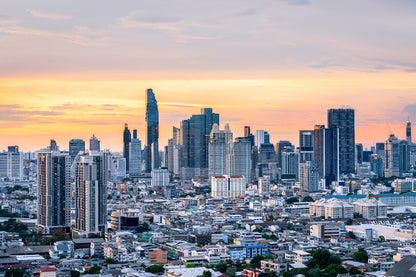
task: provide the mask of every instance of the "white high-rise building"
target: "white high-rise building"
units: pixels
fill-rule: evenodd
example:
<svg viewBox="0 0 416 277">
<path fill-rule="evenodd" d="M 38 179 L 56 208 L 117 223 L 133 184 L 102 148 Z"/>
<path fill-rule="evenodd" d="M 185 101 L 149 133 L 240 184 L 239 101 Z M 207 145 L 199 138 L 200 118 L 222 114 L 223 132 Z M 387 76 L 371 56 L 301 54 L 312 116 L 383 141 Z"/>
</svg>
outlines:
<svg viewBox="0 0 416 277">
<path fill-rule="evenodd" d="M 314 162 L 312 161 L 307 161 L 307 162 L 299 164 L 299 180 L 301 188 L 301 194 L 305 194 L 313 192 L 317 192 L 319 189 L 319 173 L 317 168 Z"/>
<path fill-rule="evenodd" d="M 70 221 L 71 199 L 71 180 L 70 176 L 71 158 L 69 154 L 65 153 L 47 151 L 45 152 L 38 152 L 37 157 L 37 183 L 38 195 L 37 202 L 38 208 L 37 225 L 40 230 L 45 233 L 52 233 L 56 231 L 67 231 L 64 229 L 69 229 L 71 225 Z"/>
<path fill-rule="evenodd" d="M 107 229 L 107 183 L 109 174 L 108 169 L 108 153 L 104 152 L 94 152 L 96 153 L 82 155 L 76 165 L 75 194 L 76 207 L 75 222 L 75 230 L 79 235 L 86 236 L 90 233 L 104 233 Z"/>
<path fill-rule="evenodd" d="M 151 171 L 152 181 L 152 186 L 155 187 L 160 187 L 167 186 L 169 183 L 169 173 L 167 169 L 155 169 Z"/>
<path fill-rule="evenodd" d="M 232 173 L 231 172 L 232 164 L 231 151 L 232 153 L 232 139 L 233 135 L 229 128 L 227 123 L 224 130 L 220 130 L 218 125 L 214 124 L 211 131 L 209 144 L 208 147 L 208 163 L 209 161 L 208 169 L 209 179 L 213 176 L 220 176 Z"/>
<path fill-rule="evenodd" d="M 271 187 L 270 181 L 270 177 L 268 176 L 262 176 L 264 177 L 259 177 L 258 184 L 258 192 L 261 194 L 265 194 L 270 193 L 270 185 Z"/>
<path fill-rule="evenodd" d="M 15 180 L 22 180 L 23 178 L 23 153 L 18 151 L 18 146 L 9 146 L 8 148 L 8 152 L 6 152 L 0 153 L 0 178 L 7 178 Z"/>
<path fill-rule="evenodd" d="M 213 197 L 218 197 L 237 198 L 241 196 L 245 195 L 246 185 L 246 181 L 244 176 L 230 176 L 224 175 L 226 176 L 211 176 L 211 191 Z"/>
<path fill-rule="evenodd" d="M 399 163 L 400 163 L 399 159 L 400 159 L 399 145 L 400 143 L 398 139 L 392 133 L 385 143 L 385 152 L 384 173 L 385 177 L 400 176 L 400 168 Z"/>
<path fill-rule="evenodd" d="M 137 176 L 141 174 L 142 164 L 141 147 L 141 143 L 140 139 L 136 138 L 133 138 L 130 143 L 130 165 L 129 170 L 130 176 Z"/>
<path fill-rule="evenodd" d="M 263 130 L 256 130 L 255 139 L 255 144 L 257 147 L 257 149 L 260 149 L 261 144 L 264 144 L 265 142 L 265 131 Z"/>
</svg>

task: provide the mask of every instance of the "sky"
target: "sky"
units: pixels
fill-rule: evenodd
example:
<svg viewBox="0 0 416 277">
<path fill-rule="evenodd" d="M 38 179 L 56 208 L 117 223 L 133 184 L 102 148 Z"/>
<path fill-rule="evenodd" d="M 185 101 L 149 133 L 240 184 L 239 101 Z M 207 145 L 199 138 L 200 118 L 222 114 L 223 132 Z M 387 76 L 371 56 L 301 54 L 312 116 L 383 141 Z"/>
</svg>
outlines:
<svg viewBox="0 0 416 277">
<path fill-rule="evenodd" d="M 90 0 L 84 1 L 16 0 L 0 2 L 0 151 L 15 143 L 24 151 L 32 151 L 45 147 L 53 137 L 62 149 L 68 149 L 68 141 L 73 138 L 89 139 L 93 133 L 101 140 L 102 147 L 117 151 L 122 150 L 122 131 L 126 122 L 131 129 L 138 129 L 139 136 L 145 144 L 145 92 L 148 87 L 153 89 L 159 104 L 160 122 L 160 145 L 165 145 L 172 134 L 172 126 L 179 126 L 180 121 L 198 113 L 202 107 L 211 107 L 220 114 L 221 125 L 228 123 L 236 137 L 243 134 L 243 126 L 250 125 L 253 131 L 260 129 L 267 130 L 271 135 L 271 141 L 288 140 L 298 143 L 298 130 L 313 129 L 314 124 L 327 124 L 327 109 L 349 106 L 356 110 L 356 142 L 368 147 L 376 142 L 385 141 L 391 132 L 404 139 L 406 119 L 416 122 L 416 16 L 416 2 L 411 0 L 336 0 L 160 0 L 116 1 Z"/>
</svg>

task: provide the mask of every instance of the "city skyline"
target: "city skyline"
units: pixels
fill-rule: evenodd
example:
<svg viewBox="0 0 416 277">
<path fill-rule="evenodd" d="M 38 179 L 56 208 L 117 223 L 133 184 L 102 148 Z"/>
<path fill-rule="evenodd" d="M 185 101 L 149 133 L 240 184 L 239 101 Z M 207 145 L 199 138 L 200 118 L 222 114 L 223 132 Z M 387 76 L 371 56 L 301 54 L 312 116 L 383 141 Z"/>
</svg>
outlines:
<svg viewBox="0 0 416 277">
<path fill-rule="evenodd" d="M 125 122 L 138 131 L 138 137 L 145 143 L 145 89 L 150 87 L 155 91 L 160 113 L 159 149 L 166 145 L 173 126 L 202 108 L 209 107 L 222 116 L 221 127 L 227 122 L 238 137 L 243 134 L 243 126 L 250 125 L 253 131 L 267 130 L 273 143 L 288 139 L 298 146 L 298 131 L 312 129 L 315 124 L 325 124 L 327 109 L 348 105 L 356 110 L 356 142 L 368 147 L 373 143 L 385 141 L 392 132 L 401 139 L 405 137 L 402 125 L 408 120 L 416 122 L 415 79 L 416 70 L 414 30 L 416 5 L 413 1 L 363 1 L 295 0 L 230 1 L 190 2 L 184 0 L 140 2 L 116 5 L 105 1 L 71 4 L 46 0 L 41 3 L 24 0 L 17 2 L 3 3 L 0 18 L 0 95 L 3 101 L 0 106 L 0 146 L 3 150 L 9 145 L 18 144 L 23 151 L 32 151 L 45 147 L 53 137 L 63 150 L 71 138 L 79 138 L 87 141 L 93 133 L 102 141 L 102 147 L 118 151 L 123 150 L 119 132 Z"/>
</svg>

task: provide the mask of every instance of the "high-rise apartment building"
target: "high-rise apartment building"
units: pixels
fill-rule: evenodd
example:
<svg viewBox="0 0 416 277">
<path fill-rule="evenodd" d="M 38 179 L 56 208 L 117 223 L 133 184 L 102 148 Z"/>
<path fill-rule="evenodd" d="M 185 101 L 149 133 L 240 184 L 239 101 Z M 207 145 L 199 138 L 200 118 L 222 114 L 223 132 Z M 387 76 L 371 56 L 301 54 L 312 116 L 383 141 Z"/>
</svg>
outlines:
<svg viewBox="0 0 416 277">
<path fill-rule="evenodd" d="M 256 130 L 255 140 L 255 144 L 259 150 L 260 146 L 261 148 L 261 144 L 270 144 L 270 136 L 268 132 L 263 130 Z"/>
<path fill-rule="evenodd" d="M 395 135 L 391 134 L 389 138 L 386 140 L 385 145 L 385 154 L 384 173 L 385 177 L 399 176 L 400 174 L 400 160 L 399 141 Z"/>
<path fill-rule="evenodd" d="M 130 151 L 131 133 L 128 127 L 128 125 L 126 122 L 124 126 L 123 137 L 123 157 L 125 158 L 126 162 L 126 170 L 128 173 L 129 169 L 130 153 Z"/>
<path fill-rule="evenodd" d="M 300 163 L 299 166 L 299 174 L 300 190 L 302 194 L 306 194 L 314 192 L 317 192 L 319 189 L 319 175 L 318 170 L 315 164 L 315 162 L 311 161 L 306 161 L 308 162 Z"/>
<path fill-rule="evenodd" d="M 130 147 L 129 148 L 130 151 L 129 156 L 130 160 L 129 171 L 130 176 L 137 176 L 141 174 L 142 163 L 141 148 L 141 142 L 139 138 L 138 140 L 137 134 L 137 130 L 133 130 L 133 137 L 130 143 Z"/>
<path fill-rule="evenodd" d="M 282 171 L 282 175 L 294 175 L 298 180 L 299 168 L 299 153 L 293 152 L 291 152 L 287 151 L 289 152 L 282 152 L 282 165 L 281 169 Z"/>
<path fill-rule="evenodd" d="M 231 156 L 233 135 L 227 123 L 224 130 L 220 130 L 218 125 L 214 124 L 211 131 L 209 144 L 208 149 L 208 157 L 209 162 L 208 167 L 209 180 L 213 176 L 220 176 L 228 174 L 231 174 L 232 166 L 232 161 Z"/>
<path fill-rule="evenodd" d="M 237 176 L 244 176 L 247 183 L 251 181 L 252 175 L 251 177 L 252 172 L 251 168 L 252 164 L 251 159 L 251 142 L 249 137 L 239 137 L 235 139 L 235 141 L 232 150 L 232 157 L 233 161 L 232 164 L 233 166 L 232 175 Z"/>
<path fill-rule="evenodd" d="M 80 153 L 78 152 L 85 152 L 85 141 L 81 139 L 71 139 L 69 142 L 69 152 L 71 159 L 71 161 L 74 161 L 75 157 Z"/>
<path fill-rule="evenodd" d="M 59 151 L 59 148 L 55 140 L 53 139 L 51 139 L 50 142 L 49 150 L 52 151 Z"/>
<path fill-rule="evenodd" d="M 70 188 L 71 186 L 70 172 L 71 162 L 71 157 L 66 153 L 62 153 L 54 151 L 49 151 L 45 152 L 38 152 L 37 157 L 37 174 L 38 204 L 37 226 L 45 233 L 52 233 L 59 230 L 62 231 L 68 231 L 70 227 L 71 194 Z"/>
<path fill-rule="evenodd" d="M 100 149 L 100 139 L 99 141 L 95 135 L 94 133 L 93 135 L 90 139 L 89 144 L 89 150 L 92 151 L 98 151 L 99 153 Z"/>
<path fill-rule="evenodd" d="M 151 174 L 152 178 L 152 186 L 155 187 L 163 187 L 169 185 L 169 173 L 167 169 L 161 168 L 163 169 L 156 169 L 152 170 Z"/>
<path fill-rule="evenodd" d="M 23 180 L 23 153 L 19 151 L 18 146 L 9 146 L 7 152 L 0 153 L 0 178 L 7 178 L 11 180 Z"/>
<path fill-rule="evenodd" d="M 337 133 L 339 131 L 336 129 L 329 129 L 325 128 L 325 125 L 315 125 L 314 130 L 314 160 L 316 165 L 318 169 L 320 179 L 325 179 L 327 187 L 333 181 L 337 178 L 338 172 L 338 163 L 336 158 L 338 151 L 338 144 L 333 145 L 334 140 L 332 138 L 334 131 Z"/>
<path fill-rule="evenodd" d="M 332 109 L 328 109 L 328 129 L 339 129 L 336 136 L 334 130 L 332 138 L 333 142 L 333 147 L 338 149 L 337 158 L 333 152 L 334 159 L 336 159 L 339 165 L 339 174 L 346 174 L 355 172 L 355 114 L 354 109 L 345 107 L 346 108 Z"/>
<path fill-rule="evenodd" d="M 314 159 L 314 130 L 300 130 L 299 133 L 299 162 L 313 161 Z"/>
<path fill-rule="evenodd" d="M 75 193 L 75 205 L 76 209 L 75 218 L 75 232 L 82 236 L 87 236 L 92 233 L 104 233 L 107 229 L 107 183 L 109 174 L 108 167 L 109 169 L 108 161 L 109 163 L 108 153 L 104 152 L 97 153 L 83 154 L 76 164 Z"/>
<path fill-rule="evenodd" d="M 278 141 L 280 142 L 276 143 L 275 150 L 276 153 L 278 158 L 278 163 L 279 167 L 281 167 L 282 161 L 282 152 L 286 150 L 294 151 L 294 147 L 290 141 Z"/>
<path fill-rule="evenodd" d="M 211 189 L 212 193 L 211 193 L 213 197 L 218 197 L 237 198 L 241 196 L 245 195 L 246 185 L 246 181 L 244 176 L 212 176 L 211 179 Z"/>
<path fill-rule="evenodd" d="M 152 89 L 147 89 L 146 94 L 146 118 L 147 144 L 145 150 L 145 171 L 149 173 L 154 169 L 158 169 L 160 167 L 159 150 L 159 119 L 158 104 Z"/>
</svg>

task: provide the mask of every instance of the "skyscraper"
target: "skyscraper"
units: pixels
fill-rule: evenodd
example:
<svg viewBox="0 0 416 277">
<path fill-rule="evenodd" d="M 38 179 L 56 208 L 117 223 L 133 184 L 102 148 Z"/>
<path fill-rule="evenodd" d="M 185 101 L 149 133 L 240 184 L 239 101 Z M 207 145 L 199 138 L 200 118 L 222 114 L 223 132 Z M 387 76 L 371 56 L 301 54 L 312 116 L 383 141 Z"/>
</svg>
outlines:
<svg viewBox="0 0 416 277">
<path fill-rule="evenodd" d="M 107 223 L 107 184 L 109 172 L 108 171 L 108 153 L 104 152 L 89 154 L 82 155 L 76 165 L 76 175 L 75 184 L 76 188 L 75 193 L 76 208 L 75 221 L 75 231 L 81 236 L 86 236 L 91 233 L 102 233 L 106 231 Z"/>
<path fill-rule="evenodd" d="M 299 178 L 301 189 L 300 189 L 302 194 L 307 194 L 313 192 L 315 192 L 319 190 L 319 173 L 314 161 L 306 161 L 308 162 L 300 163 L 299 166 Z"/>
<path fill-rule="evenodd" d="M 253 134 L 251 134 L 250 130 L 250 126 L 244 126 L 244 137 L 248 138 L 251 144 L 251 146 L 254 146 L 255 142 L 255 139 Z"/>
<path fill-rule="evenodd" d="M 152 169 L 160 168 L 158 138 L 159 140 L 159 118 L 158 107 L 156 99 L 152 89 L 147 89 L 146 96 L 146 118 L 147 140 L 147 144 L 145 150 L 145 168 L 146 172 L 150 173 Z"/>
<path fill-rule="evenodd" d="M 338 143 L 334 144 L 333 136 L 335 131 L 335 136 L 339 130 L 337 128 L 333 129 L 329 129 L 325 128 L 325 125 L 315 125 L 314 130 L 314 160 L 316 165 L 318 169 L 320 179 L 325 179 L 326 185 L 329 186 L 332 181 L 336 180 L 338 173 L 338 161 L 337 157 L 338 149 Z"/>
<path fill-rule="evenodd" d="M 67 153 L 52 152 L 48 151 L 46 152 L 39 152 L 37 158 L 37 178 L 38 200 L 38 207 L 37 226 L 45 233 L 52 233 L 58 230 L 62 231 L 70 228 L 70 220 L 71 200 L 70 191 L 71 181 L 70 176 L 71 158 Z"/>
<path fill-rule="evenodd" d="M 69 152 L 71 159 L 72 162 L 76 156 L 79 152 L 84 152 L 85 150 L 85 141 L 81 139 L 71 139 L 69 142 Z"/>
<path fill-rule="evenodd" d="M 278 159 L 278 163 L 279 167 L 281 167 L 282 161 L 282 155 L 281 153 L 286 149 L 290 149 L 292 152 L 294 149 L 294 148 L 290 141 L 278 141 L 280 142 L 276 143 L 275 149 Z"/>
<path fill-rule="evenodd" d="M 50 151 L 59 151 L 59 147 L 57 145 L 56 141 L 53 139 L 51 139 L 50 142 Z"/>
<path fill-rule="evenodd" d="M 208 147 L 211 130 L 214 123 L 219 124 L 219 114 L 213 113 L 211 108 L 201 108 L 201 114 L 192 115 L 190 119 L 181 121 L 180 134 L 180 143 L 182 150 L 182 171 L 188 172 L 181 175 L 187 175 L 186 177 L 194 178 L 192 175 L 201 175 L 208 176 Z"/>
<path fill-rule="evenodd" d="M 314 159 L 314 131 L 312 130 L 300 130 L 299 133 L 299 162 L 313 161 Z"/>
<path fill-rule="evenodd" d="M 130 150 L 131 134 L 129 128 L 128 130 L 128 125 L 129 124 L 125 123 L 125 127 L 123 133 L 123 156 L 126 160 L 126 170 L 128 173 L 129 169 L 130 155 Z"/>
<path fill-rule="evenodd" d="M 244 176 L 246 181 L 246 182 L 250 182 L 252 177 L 251 174 L 252 174 L 251 165 L 252 167 L 251 156 L 251 142 L 249 137 L 240 137 L 236 138 L 232 149 L 233 167 L 232 175 L 237 176 Z"/>
<path fill-rule="evenodd" d="M 93 135 L 90 139 L 89 144 L 89 150 L 92 151 L 98 151 L 99 153 L 100 149 L 100 140 L 97 139 L 94 134 Z"/>
<path fill-rule="evenodd" d="M 412 136 L 411 131 L 412 125 L 411 127 L 411 122 L 408 120 L 406 123 L 406 139 L 408 143 L 408 144 L 412 144 Z"/>
<path fill-rule="evenodd" d="M 214 123 L 210 136 L 208 156 L 209 154 L 209 165 L 208 169 L 209 179 L 213 176 L 220 176 L 232 173 L 231 172 L 231 167 L 232 159 L 231 161 L 232 138 L 233 135 L 229 128 L 227 123 L 224 130 L 220 130 L 218 125 Z"/>
<path fill-rule="evenodd" d="M 141 174 L 142 161 L 141 152 L 141 143 L 140 139 L 137 138 L 137 130 L 133 130 L 133 139 L 131 140 L 130 147 L 130 152 L 129 156 L 130 160 L 130 167 L 129 165 L 130 172 L 130 176 L 137 176 Z"/>
<path fill-rule="evenodd" d="M 265 139 L 266 133 L 268 138 L 268 133 L 266 131 L 262 130 L 256 130 L 255 139 L 255 144 L 259 150 L 260 148 L 262 146 L 260 145 L 265 143 Z"/>
<path fill-rule="evenodd" d="M 0 178 L 8 178 L 11 180 L 23 180 L 23 153 L 18 151 L 19 150 L 18 146 L 9 146 L 7 152 L 0 153 Z"/>
<path fill-rule="evenodd" d="M 355 171 L 355 114 L 354 109 L 345 107 L 346 108 L 332 109 L 328 109 L 328 129 L 338 129 L 338 133 L 337 136 L 333 136 L 333 146 L 338 144 L 339 153 L 338 151 L 339 174 L 343 174 L 354 173 Z"/>
<path fill-rule="evenodd" d="M 400 160 L 399 141 L 395 135 L 391 134 L 389 138 L 386 140 L 385 145 L 385 155 L 384 173 L 385 177 L 399 176 L 400 174 Z"/>
</svg>

